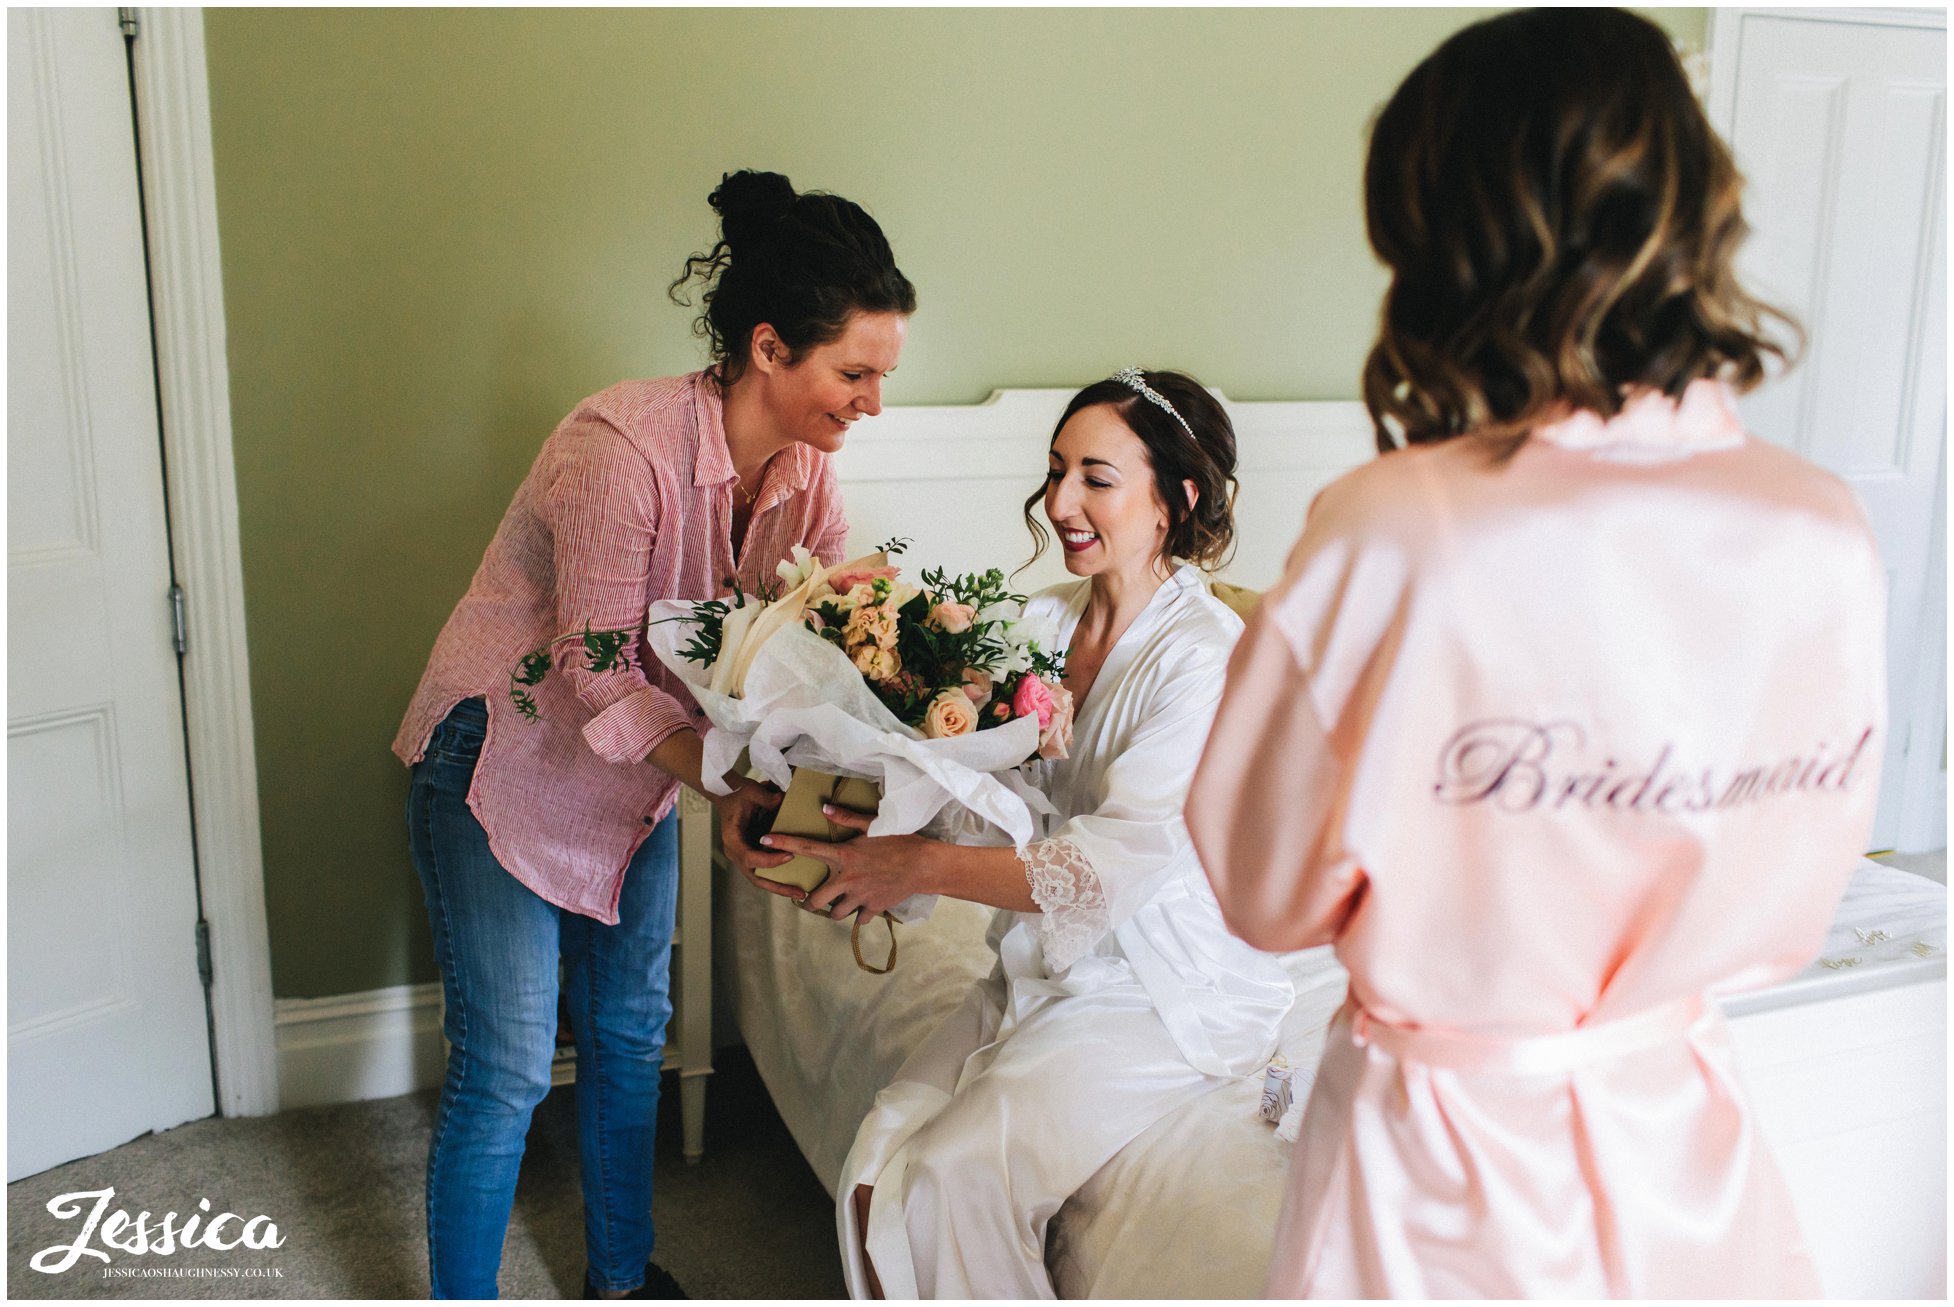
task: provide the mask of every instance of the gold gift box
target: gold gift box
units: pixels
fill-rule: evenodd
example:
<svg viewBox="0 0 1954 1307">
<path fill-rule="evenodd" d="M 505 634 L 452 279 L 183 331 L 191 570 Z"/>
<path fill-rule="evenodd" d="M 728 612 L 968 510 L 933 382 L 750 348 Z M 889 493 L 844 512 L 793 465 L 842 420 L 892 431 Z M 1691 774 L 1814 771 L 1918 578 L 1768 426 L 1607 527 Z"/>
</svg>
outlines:
<svg viewBox="0 0 1954 1307">
<path fill-rule="evenodd" d="M 824 803 L 872 814 L 879 809 L 880 792 L 873 782 L 856 778 L 839 777 L 807 768 L 796 768 L 774 818 L 770 831 L 834 844 L 854 837 L 857 832 L 829 821 L 822 812 Z M 755 875 L 808 892 L 820 885 L 831 872 L 827 865 L 813 858 L 799 855 L 777 867 L 757 869 Z"/>
</svg>

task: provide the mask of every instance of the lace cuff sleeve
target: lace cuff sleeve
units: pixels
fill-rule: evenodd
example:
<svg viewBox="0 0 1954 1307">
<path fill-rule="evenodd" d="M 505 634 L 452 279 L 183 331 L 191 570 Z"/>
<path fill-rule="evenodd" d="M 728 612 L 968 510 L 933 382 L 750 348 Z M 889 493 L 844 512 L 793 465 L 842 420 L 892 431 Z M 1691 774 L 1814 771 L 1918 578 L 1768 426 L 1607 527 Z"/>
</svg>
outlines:
<svg viewBox="0 0 1954 1307">
<path fill-rule="evenodd" d="M 1065 839 L 1046 839 L 1019 847 L 1016 854 L 1024 864 L 1032 898 L 1042 911 L 1039 931 L 1047 966 L 1054 975 L 1065 970 L 1094 947 L 1112 926 L 1101 882 L 1081 847 Z"/>
</svg>

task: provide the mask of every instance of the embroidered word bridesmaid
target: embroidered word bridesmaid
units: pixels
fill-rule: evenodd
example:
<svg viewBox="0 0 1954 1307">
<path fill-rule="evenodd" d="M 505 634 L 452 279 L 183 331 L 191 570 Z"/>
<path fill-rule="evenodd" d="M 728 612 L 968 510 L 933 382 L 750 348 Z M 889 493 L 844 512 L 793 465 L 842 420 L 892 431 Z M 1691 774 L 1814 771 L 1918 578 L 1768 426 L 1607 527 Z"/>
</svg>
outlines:
<svg viewBox="0 0 1954 1307">
<path fill-rule="evenodd" d="M 1715 995 L 1784 979 L 1813 957 L 1870 828 L 1883 730 L 1883 573 L 1859 503 L 1835 477 L 1742 430 L 1731 396 L 1762 378 L 1761 308 L 1733 280 L 1741 183 L 1659 29 L 1619 10 L 1523 10 L 1464 29 L 1413 71 L 1375 122 L 1365 177 L 1369 238 L 1392 276 L 1363 388 L 1386 454 L 1321 493 L 1279 583 L 1247 626 L 1191 795 L 1187 821 L 1231 927 L 1270 950 L 1333 942 L 1351 980 L 1304 1117 L 1268 1287 L 1273 1295 L 1356 1297 L 1790 1296 L 1818 1290 L 1783 1184 L 1753 1122 Z"/>
<path fill-rule="evenodd" d="M 709 254 L 692 258 L 673 295 L 696 273 L 708 288 L 699 327 L 712 344 L 713 367 L 684 377 L 622 382 L 582 401 L 547 440 L 436 645 L 393 748 L 413 769 L 407 821 L 444 986 L 449 1061 L 430 1146 L 426 1202 L 430 1273 L 435 1297 L 492 1298 L 531 1111 L 549 1089 L 561 969 L 575 1042 L 589 1297 L 683 1297 L 652 1256 L 652 1162 L 677 884 L 676 796 L 680 782 L 701 790 L 701 743 L 683 687 L 631 640 L 623 664 L 594 673 L 575 638 L 554 649 L 562 670 L 533 688 L 531 721 L 510 697 L 511 675 L 527 653 L 566 633 L 638 625 L 653 599 L 710 599 L 736 574 L 749 592 L 800 544 L 833 561 L 843 556 L 847 523 L 830 460 L 855 418 L 878 412 L 881 380 L 896 365 L 915 298 L 877 224 L 858 206 L 836 196 L 797 193 L 776 173 L 727 175 L 711 197 L 723 235 Z M 745 843 L 746 820 L 780 798 L 749 781 L 716 802 L 727 853 L 747 871 L 786 860 Z"/>
</svg>

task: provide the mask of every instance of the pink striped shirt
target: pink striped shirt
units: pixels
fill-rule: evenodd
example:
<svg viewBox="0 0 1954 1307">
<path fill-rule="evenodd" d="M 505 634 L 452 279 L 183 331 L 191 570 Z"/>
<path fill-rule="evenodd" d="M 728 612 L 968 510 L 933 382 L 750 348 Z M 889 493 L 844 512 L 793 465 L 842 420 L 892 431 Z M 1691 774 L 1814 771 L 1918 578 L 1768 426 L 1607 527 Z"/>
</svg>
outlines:
<svg viewBox="0 0 1954 1307">
<path fill-rule="evenodd" d="M 625 666 L 592 674 L 575 640 L 556 647 L 556 668 L 532 692 L 540 719 L 525 720 L 509 696 L 510 675 L 524 655 L 565 632 L 642 626 L 650 601 L 709 598 L 725 593 L 733 574 L 750 593 L 800 543 L 828 562 L 842 561 L 848 529 L 829 457 L 800 443 L 790 446 L 767 465 L 740 557 L 733 557 L 730 533 L 736 474 L 726 445 L 719 388 L 702 372 L 674 378 L 622 382 L 580 402 L 549 437 L 506 513 L 472 582 L 441 632 L 392 748 L 406 764 L 420 761 L 434 727 L 464 697 L 485 696 L 489 728 L 468 800 L 501 864 L 541 898 L 613 925 L 626 866 L 653 826 L 676 804 L 678 781 L 644 759 L 653 748 L 698 719 L 683 685 L 631 638 Z"/>
</svg>

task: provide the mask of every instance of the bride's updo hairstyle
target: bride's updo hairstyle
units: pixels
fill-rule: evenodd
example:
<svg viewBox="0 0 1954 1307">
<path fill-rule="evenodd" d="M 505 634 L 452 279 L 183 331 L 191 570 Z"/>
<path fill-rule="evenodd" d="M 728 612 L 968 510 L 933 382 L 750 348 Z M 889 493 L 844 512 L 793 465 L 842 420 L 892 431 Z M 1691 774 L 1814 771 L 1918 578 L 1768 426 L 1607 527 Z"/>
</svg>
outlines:
<svg viewBox="0 0 1954 1307">
<path fill-rule="evenodd" d="M 668 291 L 673 301 L 686 306 L 685 287 L 696 278 L 703 287 L 694 333 L 709 340 L 714 376 L 728 387 L 746 371 L 753 328 L 767 322 L 794 355 L 838 338 L 855 312 L 913 313 L 917 304 L 914 287 L 898 268 L 880 227 L 857 203 L 823 192 L 796 193 L 785 175 L 745 170 L 724 175 L 708 201 L 720 217 L 720 238 L 708 253 L 692 255 Z"/>
<path fill-rule="evenodd" d="M 1458 32 L 1421 63 L 1396 91 L 1372 129 L 1364 178 L 1368 240 L 1391 274 L 1377 341 L 1364 367 L 1363 390 L 1381 448 L 1435 441 L 1471 432 L 1518 441 L 1560 401 L 1610 418 L 1620 410 L 1625 388 L 1649 386 L 1675 398 L 1694 380 L 1718 376 L 1747 391 L 1764 377 L 1764 356 L 1787 357 L 1760 327 L 1770 317 L 1798 338 L 1796 322 L 1747 295 L 1734 276 L 1733 257 L 1747 230 L 1740 210 L 1741 177 L 1698 103 L 1668 38 L 1651 22 L 1617 9 L 1529 9 L 1489 19 Z"/>
<path fill-rule="evenodd" d="M 1225 409 L 1198 381 L 1181 372 L 1142 370 L 1138 374 L 1147 386 L 1170 402 L 1187 426 L 1117 376 L 1091 384 L 1072 398 L 1052 431 L 1051 443 L 1075 414 L 1094 405 L 1110 406 L 1146 448 L 1155 488 L 1168 515 L 1168 527 L 1163 546 L 1164 555 L 1212 571 L 1224 565 L 1232 551 L 1234 525 L 1232 512 L 1236 489 L 1237 438 Z M 1045 499 L 1043 486 L 1025 501 L 1024 518 L 1036 544 L 1027 568 L 1043 554 L 1050 538 L 1033 511 Z M 1198 491 L 1196 504 L 1189 508 L 1184 482 L 1192 481 Z"/>
</svg>

